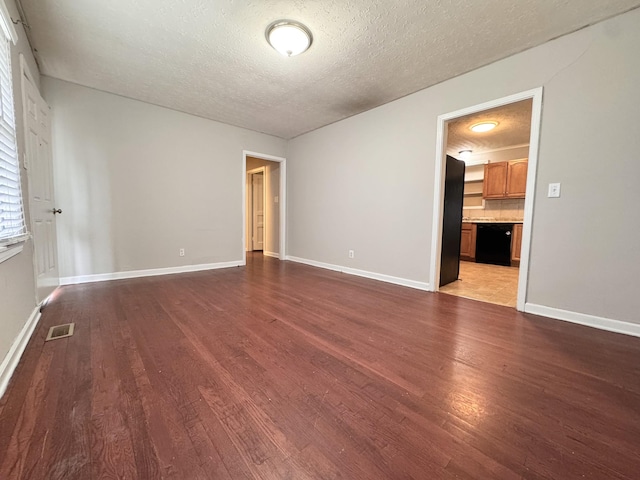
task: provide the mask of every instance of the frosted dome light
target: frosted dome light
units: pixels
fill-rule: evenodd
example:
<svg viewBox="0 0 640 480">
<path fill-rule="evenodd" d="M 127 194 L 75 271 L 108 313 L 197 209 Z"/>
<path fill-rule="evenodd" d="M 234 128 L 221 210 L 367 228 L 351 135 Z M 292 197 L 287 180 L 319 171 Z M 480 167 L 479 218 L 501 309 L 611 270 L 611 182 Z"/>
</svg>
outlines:
<svg viewBox="0 0 640 480">
<path fill-rule="evenodd" d="M 297 55 L 304 52 L 311 46 L 312 40 L 311 32 L 303 25 L 299 23 L 291 21 L 280 20 L 270 25 L 266 31 L 266 37 L 270 45 L 277 51 L 283 55 L 289 57 Z"/>
<path fill-rule="evenodd" d="M 470 127 L 471 130 L 478 133 L 482 133 L 487 132 L 495 128 L 498 124 L 498 122 L 492 121 L 488 122 L 484 122 L 475 124 Z"/>
</svg>

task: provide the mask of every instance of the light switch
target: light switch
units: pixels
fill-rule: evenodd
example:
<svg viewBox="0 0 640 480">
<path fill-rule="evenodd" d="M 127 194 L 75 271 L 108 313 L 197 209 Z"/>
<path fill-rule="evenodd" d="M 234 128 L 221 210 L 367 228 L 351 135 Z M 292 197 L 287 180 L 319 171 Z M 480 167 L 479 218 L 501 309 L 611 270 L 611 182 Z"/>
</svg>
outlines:
<svg viewBox="0 0 640 480">
<path fill-rule="evenodd" d="M 561 194 L 561 184 L 559 183 L 550 183 L 548 189 L 548 198 L 559 198 Z"/>
<path fill-rule="evenodd" d="M 279 202 L 279 198 L 278 196 L 274 196 L 274 203 L 278 203 Z"/>
</svg>

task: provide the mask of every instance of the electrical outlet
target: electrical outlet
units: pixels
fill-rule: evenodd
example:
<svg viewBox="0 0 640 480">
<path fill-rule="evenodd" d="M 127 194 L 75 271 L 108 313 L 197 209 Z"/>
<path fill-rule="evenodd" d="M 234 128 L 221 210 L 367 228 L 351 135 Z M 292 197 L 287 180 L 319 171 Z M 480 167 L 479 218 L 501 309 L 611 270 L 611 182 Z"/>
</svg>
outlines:
<svg viewBox="0 0 640 480">
<path fill-rule="evenodd" d="M 353 259 L 354 257 L 354 250 L 349 250 L 348 253 L 348 258 Z"/>
<path fill-rule="evenodd" d="M 560 196 L 561 188 L 561 184 L 559 183 L 550 183 L 548 187 L 548 198 L 559 198 Z"/>
<path fill-rule="evenodd" d="M 180 257 L 184 257 L 185 255 L 185 250 L 184 248 L 180 248 L 179 251 L 179 255 Z"/>
</svg>

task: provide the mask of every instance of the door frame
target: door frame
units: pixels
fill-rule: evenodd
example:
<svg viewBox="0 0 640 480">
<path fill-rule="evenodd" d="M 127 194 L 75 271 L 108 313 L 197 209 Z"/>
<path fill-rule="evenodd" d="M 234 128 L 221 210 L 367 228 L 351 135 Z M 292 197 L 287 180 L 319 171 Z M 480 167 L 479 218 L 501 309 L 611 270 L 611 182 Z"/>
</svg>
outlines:
<svg viewBox="0 0 640 480">
<path fill-rule="evenodd" d="M 543 92 L 543 87 L 532 89 L 469 107 L 437 116 L 436 155 L 434 185 L 434 198 L 432 230 L 431 259 L 429 282 L 430 291 L 435 292 L 439 290 L 440 261 L 442 242 L 442 230 L 444 199 L 444 163 L 446 159 L 447 127 L 448 122 L 457 118 L 528 99 L 532 99 L 532 109 L 526 191 L 524 208 L 523 231 L 518 287 L 517 302 L 516 307 L 518 311 L 524 311 L 526 300 L 532 231 L 532 223 L 536 184 L 536 177 L 539 149 Z"/>
<path fill-rule="evenodd" d="M 279 195 L 279 247 L 278 258 L 285 261 L 286 255 L 286 162 L 286 158 L 251 151 L 243 150 L 242 155 L 242 233 L 241 241 L 242 249 L 242 265 L 246 265 L 246 254 L 247 202 L 246 182 L 247 174 L 246 164 L 248 156 L 260 159 L 279 163 L 280 176 Z"/>
<path fill-rule="evenodd" d="M 253 214 L 251 201 L 253 197 L 251 178 L 252 174 L 263 173 L 263 208 L 264 222 L 266 227 L 267 214 L 266 216 L 266 177 L 267 179 L 266 171 L 266 167 L 262 166 L 246 171 L 246 178 L 247 184 L 246 196 L 247 212 L 245 220 L 246 228 L 246 251 L 253 251 L 253 245 L 251 240 L 252 236 L 248 233 L 253 230 Z M 264 241 L 265 237 L 263 237 L 263 252 L 264 250 Z M 248 214 L 251 210 L 251 216 Z"/>
</svg>

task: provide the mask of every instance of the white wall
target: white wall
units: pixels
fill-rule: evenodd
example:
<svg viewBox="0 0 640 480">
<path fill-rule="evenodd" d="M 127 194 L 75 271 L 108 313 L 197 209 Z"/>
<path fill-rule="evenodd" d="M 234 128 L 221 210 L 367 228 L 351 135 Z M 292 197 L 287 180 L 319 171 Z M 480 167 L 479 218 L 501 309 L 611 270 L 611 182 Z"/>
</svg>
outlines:
<svg viewBox="0 0 640 480">
<path fill-rule="evenodd" d="M 23 252 L 0 264 L 0 363 L 1 363 L 35 307 L 35 291 L 33 261 L 33 248 L 32 241 L 25 242 Z M 23 54 L 34 77 L 36 82 L 39 82 L 39 72 L 28 43 L 22 25 L 15 25 L 19 38 L 18 44 L 11 48 L 14 99 L 18 152 L 22 163 L 25 148 L 24 137 L 24 120 L 22 108 L 21 76 L 19 54 Z M 25 207 L 28 215 L 28 195 L 27 172 L 21 169 L 23 195 L 25 202 Z M 4 0 L 13 19 L 19 17 L 15 4 L 13 0 Z"/>
<path fill-rule="evenodd" d="M 289 223 L 288 255 L 424 282 L 428 282 L 436 143 L 436 116 L 543 85 L 544 97 L 540 150 L 535 197 L 528 302 L 549 307 L 625 321 L 639 323 L 640 297 L 636 294 L 640 272 L 640 225 L 637 220 L 640 191 L 635 186 L 640 175 L 640 54 L 640 10 L 635 10 L 424 90 L 375 109 L 293 139 L 288 146 Z M 548 182 L 562 182 L 562 198 L 546 199 Z M 355 259 L 347 259 L 347 249 L 355 249 Z"/>
<path fill-rule="evenodd" d="M 58 222 L 60 277 L 67 277 L 242 260 L 242 189 L 243 149 L 279 156 L 285 153 L 285 140 L 46 77 L 42 77 L 44 96 L 53 109 L 53 138 L 55 182 L 57 203 L 64 211 Z M 186 257 L 178 257 L 180 247 L 186 250 Z"/>
</svg>

